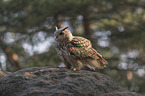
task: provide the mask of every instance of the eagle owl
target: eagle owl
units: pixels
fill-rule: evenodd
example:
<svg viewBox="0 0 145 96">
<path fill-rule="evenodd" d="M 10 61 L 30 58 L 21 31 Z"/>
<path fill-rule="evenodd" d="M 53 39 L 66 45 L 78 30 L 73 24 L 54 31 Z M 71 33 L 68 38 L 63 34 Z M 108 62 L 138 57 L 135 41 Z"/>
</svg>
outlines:
<svg viewBox="0 0 145 96">
<path fill-rule="evenodd" d="M 98 68 L 101 69 L 103 68 L 106 67 L 107 61 L 104 59 L 102 57 L 92 46 L 92 43 L 88 39 L 81 37 L 77 36 L 73 36 L 71 32 L 67 30 L 68 27 L 58 29 L 56 26 L 56 31 L 54 32 L 55 42 L 56 49 L 58 54 L 60 58 L 64 63 L 68 69 L 73 69 L 74 71 L 79 70 L 84 66 L 86 66 L 90 68 L 90 69 L 94 69 L 94 71 L 96 66 Z"/>
</svg>

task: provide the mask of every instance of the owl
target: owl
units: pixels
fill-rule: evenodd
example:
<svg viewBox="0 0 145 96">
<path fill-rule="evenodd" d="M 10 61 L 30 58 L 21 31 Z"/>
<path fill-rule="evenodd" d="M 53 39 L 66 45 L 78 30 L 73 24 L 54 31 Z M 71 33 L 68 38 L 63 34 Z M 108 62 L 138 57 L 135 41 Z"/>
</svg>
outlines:
<svg viewBox="0 0 145 96">
<path fill-rule="evenodd" d="M 68 30 L 67 29 L 68 27 L 58 29 L 56 26 L 56 31 L 54 32 L 55 44 L 56 49 L 58 54 L 60 58 L 64 63 L 66 67 L 66 68 L 71 69 L 75 71 L 79 70 L 84 66 L 86 66 L 90 68 L 90 69 L 94 69 L 94 71 L 96 67 L 100 69 L 102 69 L 107 66 L 105 65 L 108 64 L 106 60 L 102 58 L 102 56 L 92 47 L 92 43 L 88 39 L 81 37 L 77 36 L 73 36 L 71 32 Z"/>
</svg>

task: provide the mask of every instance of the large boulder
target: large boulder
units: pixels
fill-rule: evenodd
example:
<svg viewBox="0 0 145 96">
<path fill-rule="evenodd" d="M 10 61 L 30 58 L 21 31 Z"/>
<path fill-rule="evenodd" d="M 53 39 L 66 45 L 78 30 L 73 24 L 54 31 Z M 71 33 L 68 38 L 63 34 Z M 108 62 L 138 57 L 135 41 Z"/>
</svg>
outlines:
<svg viewBox="0 0 145 96">
<path fill-rule="evenodd" d="M 20 70 L 14 73 L 0 79 L 0 96 L 140 96 L 140 95 L 134 92 L 129 92 L 128 90 L 121 87 L 117 84 L 109 77 L 103 74 L 97 72 L 93 72 L 82 70 L 77 72 L 73 72 L 73 71 L 68 69 L 55 67 L 32 67 L 34 68 L 29 68 Z"/>
</svg>

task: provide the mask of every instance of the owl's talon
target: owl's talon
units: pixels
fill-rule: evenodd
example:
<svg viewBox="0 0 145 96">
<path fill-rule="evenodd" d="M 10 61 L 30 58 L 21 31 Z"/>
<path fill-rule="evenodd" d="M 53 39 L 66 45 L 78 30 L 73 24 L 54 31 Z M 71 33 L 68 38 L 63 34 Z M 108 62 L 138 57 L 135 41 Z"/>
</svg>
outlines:
<svg viewBox="0 0 145 96">
<path fill-rule="evenodd" d="M 76 71 L 78 69 L 74 68 L 73 71 Z"/>
</svg>

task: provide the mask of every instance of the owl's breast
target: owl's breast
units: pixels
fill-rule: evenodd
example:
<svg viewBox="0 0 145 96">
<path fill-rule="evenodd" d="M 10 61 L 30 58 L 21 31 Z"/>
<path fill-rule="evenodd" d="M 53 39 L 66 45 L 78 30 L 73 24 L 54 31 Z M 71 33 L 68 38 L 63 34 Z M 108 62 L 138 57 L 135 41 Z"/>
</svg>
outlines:
<svg viewBox="0 0 145 96">
<path fill-rule="evenodd" d="M 56 43 L 56 47 L 59 52 L 60 55 L 66 55 L 64 56 L 68 55 L 67 48 L 66 44 L 62 43 Z"/>
</svg>

